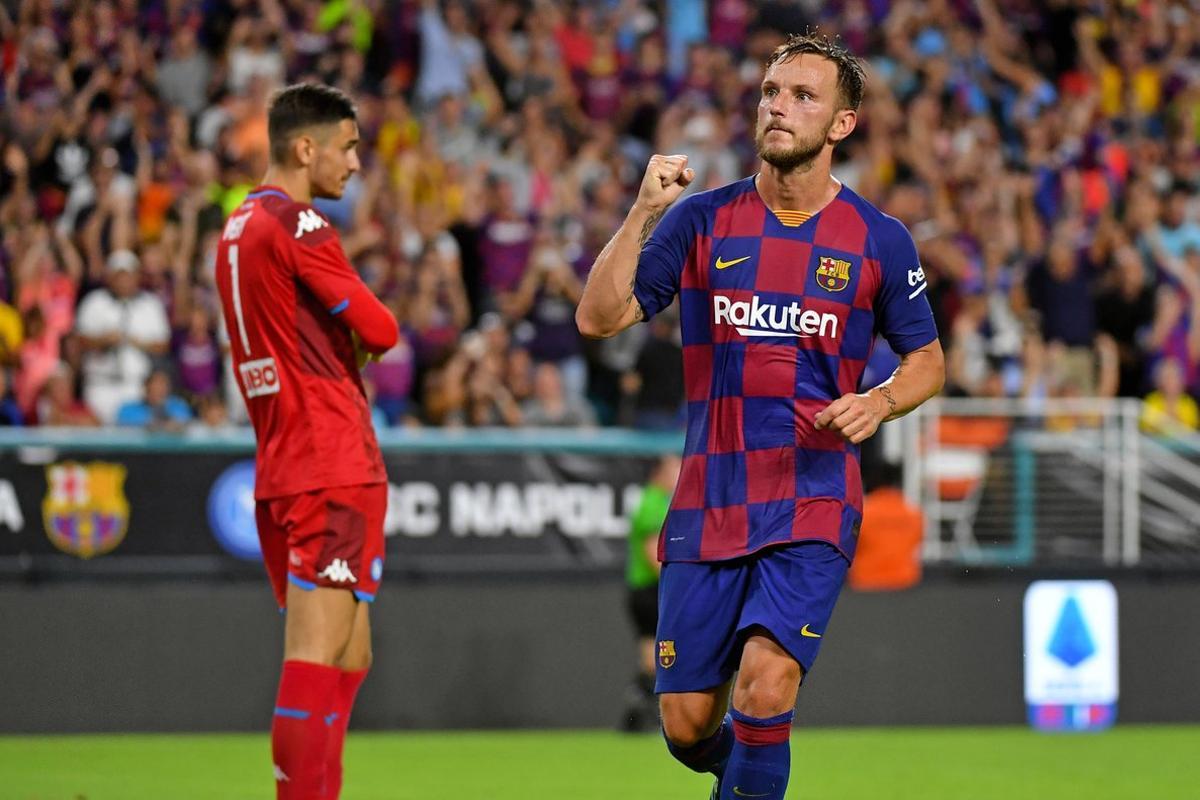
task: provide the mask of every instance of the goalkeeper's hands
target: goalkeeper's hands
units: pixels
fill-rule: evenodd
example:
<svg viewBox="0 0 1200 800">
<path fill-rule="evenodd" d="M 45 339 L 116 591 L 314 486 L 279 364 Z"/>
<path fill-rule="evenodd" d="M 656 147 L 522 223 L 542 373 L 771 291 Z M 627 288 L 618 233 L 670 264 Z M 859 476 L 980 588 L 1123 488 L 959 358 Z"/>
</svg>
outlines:
<svg viewBox="0 0 1200 800">
<path fill-rule="evenodd" d="M 373 361 L 378 362 L 383 354 L 369 352 L 363 345 L 357 332 L 351 330 L 351 335 L 357 368 L 361 370 L 365 367 L 367 363 Z"/>
</svg>

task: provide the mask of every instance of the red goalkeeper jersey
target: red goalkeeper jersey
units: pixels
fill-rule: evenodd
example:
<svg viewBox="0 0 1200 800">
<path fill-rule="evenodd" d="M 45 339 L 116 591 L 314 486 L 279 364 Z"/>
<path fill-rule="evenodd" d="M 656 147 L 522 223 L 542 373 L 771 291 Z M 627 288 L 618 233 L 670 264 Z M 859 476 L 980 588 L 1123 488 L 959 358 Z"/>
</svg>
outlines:
<svg viewBox="0 0 1200 800">
<path fill-rule="evenodd" d="M 338 235 L 327 219 L 309 204 L 294 201 L 279 188 L 266 186 L 256 189 L 226 222 L 217 253 L 216 276 L 237 379 L 257 438 L 256 498 L 265 499 L 325 488 L 385 481 L 386 476 L 356 360 L 352 330 L 370 352 L 384 352 L 396 343 L 397 327 L 394 317 L 366 287 L 344 255 Z"/>
</svg>

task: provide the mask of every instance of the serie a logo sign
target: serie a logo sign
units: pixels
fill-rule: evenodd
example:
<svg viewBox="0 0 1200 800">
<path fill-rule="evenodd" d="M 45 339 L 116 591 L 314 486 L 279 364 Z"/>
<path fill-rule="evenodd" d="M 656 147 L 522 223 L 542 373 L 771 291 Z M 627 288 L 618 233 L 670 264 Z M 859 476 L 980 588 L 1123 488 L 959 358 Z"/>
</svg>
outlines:
<svg viewBox="0 0 1200 800">
<path fill-rule="evenodd" d="M 127 532 L 130 508 L 124 492 L 124 483 L 127 471 L 123 465 L 101 462 L 81 463 L 65 462 L 47 467 L 47 492 L 42 505 L 44 524 L 49 539 L 60 551 L 86 559 L 112 552 L 123 540 Z"/>
</svg>

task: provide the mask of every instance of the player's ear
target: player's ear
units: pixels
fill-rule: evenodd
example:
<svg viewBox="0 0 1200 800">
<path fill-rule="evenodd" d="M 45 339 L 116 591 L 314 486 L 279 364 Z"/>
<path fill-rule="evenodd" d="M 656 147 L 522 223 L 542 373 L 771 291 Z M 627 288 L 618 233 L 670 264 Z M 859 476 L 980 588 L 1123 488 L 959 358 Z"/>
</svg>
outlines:
<svg viewBox="0 0 1200 800">
<path fill-rule="evenodd" d="M 829 130 L 828 137 L 835 145 L 849 136 L 856 126 L 857 114 L 855 110 L 848 108 L 843 108 L 835 112 L 833 123 Z"/>
<path fill-rule="evenodd" d="M 293 142 L 293 152 L 299 164 L 306 167 L 310 165 L 314 159 L 317 147 L 315 140 L 309 134 L 300 134 Z"/>
</svg>

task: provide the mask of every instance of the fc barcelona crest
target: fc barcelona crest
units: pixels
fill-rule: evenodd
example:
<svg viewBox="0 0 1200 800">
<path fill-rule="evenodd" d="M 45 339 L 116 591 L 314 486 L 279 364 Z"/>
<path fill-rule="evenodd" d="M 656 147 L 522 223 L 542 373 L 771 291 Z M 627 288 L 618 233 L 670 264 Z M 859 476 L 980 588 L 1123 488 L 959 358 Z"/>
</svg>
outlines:
<svg viewBox="0 0 1200 800">
<path fill-rule="evenodd" d="M 827 291 L 834 292 L 840 291 L 849 285 L 851 262 L 821 255 L 816 273 L 818 286 Z"/>
<path fill-rule="evenodd" d="M 66 462 L 47 467 L 47 492 L 42 505 L 44 524 L 49 539 L 59 550 L 85 559 L 111 552 L 123 541 L 127 531 L 130 508 L 123 489 L 127 470 L 123 465 L 102 462 L 80 463 Z"/>
<path fill-rule="evenodd" d="M 659 664 L 664 668 L 670 668 L 676 662 L 676 654 L 673 640 L 658 641 L 658 652 Z"/>
</svg>

